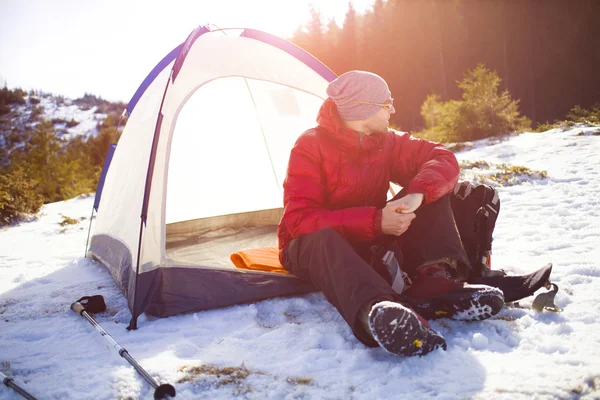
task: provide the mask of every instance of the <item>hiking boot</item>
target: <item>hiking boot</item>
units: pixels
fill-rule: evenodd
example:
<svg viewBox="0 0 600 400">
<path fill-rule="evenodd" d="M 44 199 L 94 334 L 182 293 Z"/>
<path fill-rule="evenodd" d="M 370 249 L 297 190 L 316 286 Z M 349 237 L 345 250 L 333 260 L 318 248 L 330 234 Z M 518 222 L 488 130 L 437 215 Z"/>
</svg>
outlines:
<svg viewBox="0 0 600 400">
<path fill-rule="evenodd" d="M 498 313 L 504 305 L 504 295 L 500 289 L 490 286 L 478 284 L 469 284 L 452 278 L 452 267 L 439 263 L 417 269 L 417 273 L 413 278 L 413 285 L 402 294 L 407 297 L 414 310 L 427 319 L 448 318 L 463 321 L 477 321 L 487 319 Z"/>
<path fill-rule="evenodd" d="M 373 337 L 380 346 L 389 352 L 397 355 L 406 356 L 424 355 L 438 348 L 446 349 L 447 345 L 445 339 L 431 328 L 428 322 L 415 312 L 409 307 L 397 302 L 389 301 L 382 301 L 375 304 L 371 309 L 368 316 L 368 327 Z"/>
</svg>

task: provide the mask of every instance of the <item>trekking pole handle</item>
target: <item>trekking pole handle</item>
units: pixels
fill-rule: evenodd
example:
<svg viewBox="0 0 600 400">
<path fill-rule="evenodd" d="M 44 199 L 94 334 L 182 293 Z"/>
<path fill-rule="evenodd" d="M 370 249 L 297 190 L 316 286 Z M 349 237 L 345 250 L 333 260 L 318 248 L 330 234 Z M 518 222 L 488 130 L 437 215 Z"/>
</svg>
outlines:
<svg viewBox="0 0 600 400">
<path fill-rule="evenodd" d="M 85 311 L 85 307 L 80 303 L 77 301 L 73 303 L 72 303 L 70 307 L 73 311 L 80 315 L 81 315 L 82 312 Z"/>
</svg>

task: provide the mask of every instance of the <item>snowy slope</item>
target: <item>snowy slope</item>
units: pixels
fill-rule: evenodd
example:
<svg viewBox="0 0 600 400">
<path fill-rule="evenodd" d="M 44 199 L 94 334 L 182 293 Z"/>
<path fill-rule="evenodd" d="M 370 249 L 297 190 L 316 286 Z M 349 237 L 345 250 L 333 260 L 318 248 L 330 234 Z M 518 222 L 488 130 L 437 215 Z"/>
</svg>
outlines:
<svg viewBox="0 0 600 400">
<path fill-rule="evenodd" d="M 68 98 L 58 97 L 42 93 L 37 95 L 33 95 L 29 94 L 24 96 L 26 104 L 22 105 L 15 104 L 11 105 L 12 112 L 6 116 L 11 120 L 11 127 L 15 127 L 25 131 L 31 130 L 38 124 L 40 119 L 50 121 L 54 121 L 53 125 L 61 139 L 68 140 L 80 136 L 86 137 L 94 136 L 98 133 L 97 125 L 103 122 L 106 118 L 107 114 L 98 112 L 97 106 L 85 107 L 80 106 L 73 100 Z M 31 120 L 31 116 L 34 111 L 40 114 Z M 68 126 L 66 122 L 73 122 L 72 126 Z M 40 101 L 36 105 L 32 100 Z"/>
<path fill-rule="evenodd" d="M 39 105 L 43 108 L 44 118 L 51 121 L 55 119 L 67 121 L 74 121 L 78 123 L 76 126 L 70 127 L 63 123 L 54 124 L 55 128 L 64 132 L 61 137 L 66 140 L 81 136 L 95 136 L 98 132 L 97 125 L 101 123 L 106 119 L 107 115 L 103 113 L 98 113 L 96 105 L 86 109 L 74 104 L 72 100 L 67 98 L 61 104 L 57 103 L 55 98 L 51 97 L 42 97 Z"/>
<path fill-rule="evenodd" d="M 41 399 L 151 399 L 153 391 L 86 321 L 69 310 L 70 303 L 84 295 L 103 294 L 109 310 L 96 318 L 109 333 L 159 381 L 173 383 L 181 399 L 397 399 L 401 398 L 424 399 L 539 399 L 600 398 L 600 222 L 600 136 L 591 135 L 593 128 L 578 128 L 565 132 L 525 133 L 493 145 L 478 144 L 474 149 L 457 154 L 459 159 L 509 163 L 547 171 L 550 177 L 500 189 L 502 207 L 495 234 L 493 266 L 517 273 L 531 272 L 548 262 L 554 262 L 553 279 L 561 288 L 555 302 L 565 310 L 559 314 L 508 307 L 491 320 L 475 323 L 441 320 L 431 323 L 448 341 L 448 350 L 435 352 L 421 358 L 402 358 L 360 345 L 335 309 L 319 294 L 257 303 L 150 321 L 142 316 L 138 331 L 125 331 L 130 315 L 125 301 L 104 268 L 82 257 L 93 198 L 83 197 L 45 206 L 36 221 L 0 230 L 0 364 L 0 370 L 13 375 L 16 381 Z M 76 225 L 60 227 L 61 215 L 84 220 Z M 0 387 L 0 400 L 19 398 L 17 394 L 5 387 Z M 532 298 L 520 303 L 530 305 Z"/>
</svg>

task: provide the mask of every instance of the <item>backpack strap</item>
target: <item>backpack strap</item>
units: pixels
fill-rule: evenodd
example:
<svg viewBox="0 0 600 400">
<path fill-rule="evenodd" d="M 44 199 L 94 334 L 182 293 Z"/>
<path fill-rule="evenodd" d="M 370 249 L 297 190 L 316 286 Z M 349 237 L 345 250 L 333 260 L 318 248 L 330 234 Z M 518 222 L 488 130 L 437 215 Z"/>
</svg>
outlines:
<svg viewBox="0 0 600 400">
<path fill-rule="evenodd" d="M 474 187 L 469 181 L 462 181 L 457 183 L 454 190 L 454 195 L 461 200 L 463 200 L 470 195 Z"/>
<path fill-rule="evenodd" d="M 484 189 L 480 206 L 476 213 L 476 218 L 475 231 L 479 239 L 476 244 L 476 256 L 477 264 L 475 267 L 479 276 L 489 276 L 497 273 L 491 270 L 491 237 L 488 237 L 490 219 L 494 220 L 498 217 L 499 209 L 499 196 L 496 189 L 488 185 L 482 185 Z M 497 271 L 498 274 L 504 275 L 504 271 Z"/>
</svg>

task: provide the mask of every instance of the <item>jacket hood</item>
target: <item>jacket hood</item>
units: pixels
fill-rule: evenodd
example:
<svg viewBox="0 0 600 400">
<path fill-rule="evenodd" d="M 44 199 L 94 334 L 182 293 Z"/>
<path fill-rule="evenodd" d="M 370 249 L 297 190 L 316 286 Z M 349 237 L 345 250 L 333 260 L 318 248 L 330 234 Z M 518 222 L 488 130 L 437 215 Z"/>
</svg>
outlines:
<svg viewBox="0 0 600 400">
<path fill-rule="evenodd" d="M 347 128 L 342 123 L 335 103 L 331 98 L 327 98 L 321 107 L 317 118 L 318 128 L 323 132 L 334 139 L 340 148 L 346 152 L 379 151 L 383 148 L 384 134 L 379 132 L 374 132 L 369 135 Z"/>
</svg>

